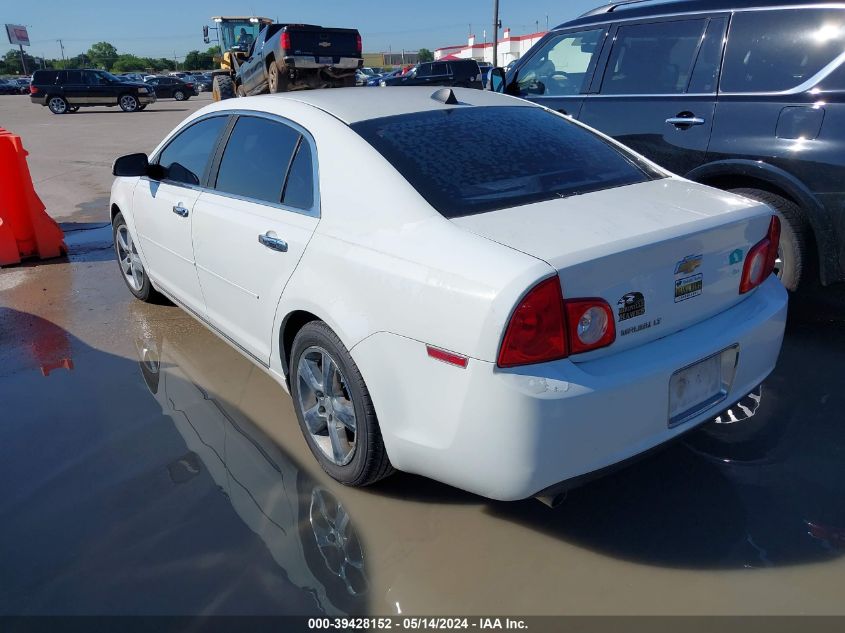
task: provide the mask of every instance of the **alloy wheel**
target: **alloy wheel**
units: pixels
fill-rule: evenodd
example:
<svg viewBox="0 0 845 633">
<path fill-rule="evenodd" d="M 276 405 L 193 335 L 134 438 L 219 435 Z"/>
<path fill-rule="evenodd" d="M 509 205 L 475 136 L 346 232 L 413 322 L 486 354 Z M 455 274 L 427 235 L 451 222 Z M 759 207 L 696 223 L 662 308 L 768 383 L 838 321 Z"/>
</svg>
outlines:
<svg viewBox="0 0 845 633">
<path fill-rule="evenodd" d="M 298 395 L 298 405 L 308 431 L 313 441 L 330 461 L 339 466 L 347 465 L 354 456 L 357 437 L 357 426 L 354 406 L 343 375 L 337 363 L 326 350 L 318 346 L 311 346 L 302 353 L 297 367 Z"/>
<path fill-rule="evenodd" d="M 130 287 L 137 292 L 140 292 L 144 283 L 144 269 L 131 235 L 128 230 L 127 226 L 124 224 L 118 228 L 115 238 L 115 242 L 118 258 L 122 273 Z"/>
<path fill-rule="evenodd" d="M 68 108 L 67 103 L 62 98 L 58 97 L 52 97 L 49 102 L 49 109 L 53 112 L 57 114 L 61 114 L 66 112 Z"/>
<path fill-rule="evenodd" d="M 125 95 L 120 98 L 120 104 L 122 108 L 127 111 L 132 111 L 136 109 L 138 104 L 136 99 L 131 95 Z"/>
</svg>

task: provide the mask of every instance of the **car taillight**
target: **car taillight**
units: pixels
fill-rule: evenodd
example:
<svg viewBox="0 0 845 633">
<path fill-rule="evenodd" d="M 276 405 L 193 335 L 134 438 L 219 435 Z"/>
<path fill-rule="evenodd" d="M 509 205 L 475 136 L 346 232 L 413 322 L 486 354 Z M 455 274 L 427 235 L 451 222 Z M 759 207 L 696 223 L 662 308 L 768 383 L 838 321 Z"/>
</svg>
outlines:
<svg viewBox="0 0 845 633">
<path fill-rule="evenodd" d="M 610 345 L 615 339 L 615 326 L 613 313 L 608 303 L 601 298 L 572 299 L 564 302 L 566 313 L 570 353 L 574 354 L 589 351 Z"/>
<path fill-rule="evenodd" d="M 193 88 L 194 85 L 191 83 L 187 83 L 185 84 L 187 88 Z"/>
<path fill-rule="evenodd" d="M 771 218 L 767 236 L 750 249 L 744 263 L 739 289 L 740 294 L 746 293 L 763 283 L 769 276 L 773 272 L 777 255 L 781 229 L 779 217 L 774 214 Z"/>
<path fill-rule="evenodd" d="M 287 50 L 291 48 L 290 34 L 286 31 L 281 34 L 281 45 L 283 49 Z"/>
<path fill-rule="evenodd" d="M 558 277 L 553 277 L 540 282 L 527 293 L 516 307 L 512 314 L 504 335 L 497 362 L 500 367 L 510 367 L 559 359 L 568 356 L 566 340 L 563 301 Z"/>
<path fill-rule="evenodd" d="M 38 88 L 36 86 L 32 85 L 30 85 L 29 88 L 30 94 L 35 94 L 38 92 Z"/>
<path fill-rule="evenodd" d="M 586 352 L 613 344 L 616 335 L 613 313 L 608 303 L 600 298 L 563 299 L 559 278 L 552 277 L 537 284 L 527 293 L 516 307 L 507 326 L 497 361 L 498 367 L 511 367 L 563 359 L 572 354 Z"/>
<path fill-rule="evenodd" d="M 362 39 L 360 33 L 356 34 L 356 49 L 358 54 L 362 54 Z"/>
</svg>

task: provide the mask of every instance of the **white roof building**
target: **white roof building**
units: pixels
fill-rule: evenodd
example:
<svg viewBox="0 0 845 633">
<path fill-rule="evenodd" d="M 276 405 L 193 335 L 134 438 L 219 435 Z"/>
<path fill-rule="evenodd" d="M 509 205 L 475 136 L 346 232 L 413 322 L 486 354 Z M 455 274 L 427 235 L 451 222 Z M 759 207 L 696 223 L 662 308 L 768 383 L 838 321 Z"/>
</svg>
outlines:
<svg viewBox="0 0 845 633">
<path fill-rule="evenodd" d="M 492 42 L 476 43 L 475 35 L 470 35 L 466 45 L 447 46 L 435 49 L 433 53 L 435 60 L 447 59 L 474 59 L 480 62 L 488 62 L 498 66 L 505 66 L 512 61 L 519 58 L 547 33 L 547 31 L 538 32 L 525 35 L 511 35 L 510 29 L 506 28 L 503 33 L 503 37 L 498 41 L 497 50 L 498 60 L 494 63 L 492 49 Z"/>
</svg>

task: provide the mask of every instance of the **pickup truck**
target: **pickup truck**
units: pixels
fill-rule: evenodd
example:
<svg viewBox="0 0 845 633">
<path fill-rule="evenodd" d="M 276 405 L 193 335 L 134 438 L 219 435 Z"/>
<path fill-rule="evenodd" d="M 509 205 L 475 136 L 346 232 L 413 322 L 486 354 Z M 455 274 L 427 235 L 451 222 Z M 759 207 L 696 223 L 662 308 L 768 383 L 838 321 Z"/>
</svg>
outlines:
<svg viewBox="0 0 845 633">
<path fill-rule="evenodd" d="M 250 45 L 247 59 L 240 64 L 235 75 L 235 89 L 239 97 L 267 92 L 275 93 L 301 89 L 355 86 L 355 71 L 363 65 L 361 37 L 357 29 L 325 28 L 313 25 L 297 24 L 269 24 L 262 29 Z"/>
</svg>

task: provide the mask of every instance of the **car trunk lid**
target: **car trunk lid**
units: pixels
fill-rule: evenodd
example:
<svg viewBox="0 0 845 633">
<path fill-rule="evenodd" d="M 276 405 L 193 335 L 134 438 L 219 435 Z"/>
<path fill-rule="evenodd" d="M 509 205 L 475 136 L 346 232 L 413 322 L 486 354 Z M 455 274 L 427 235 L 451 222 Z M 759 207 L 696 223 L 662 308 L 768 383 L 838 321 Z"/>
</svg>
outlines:
<svg viewBox="0 0 845 633">
<path fill-rule="evenodd" d="M 611 346 L 571 357 L 574 361 L 592 359 L 626 349 L 669 335 L 726 310 L 743 299 L 739 287 L 744 260 L 750 248 L 766 236 L 772 211 L 761 203 L 677 178 L 664 179 L 452 219 L 462 228 L 545 261 L 558 271 L 564 298 L 600 297 L 609 303 L 615 316 L 616 340 Z"/>
</svg>

